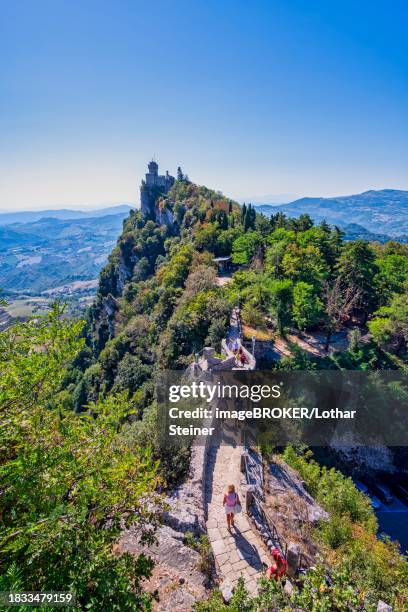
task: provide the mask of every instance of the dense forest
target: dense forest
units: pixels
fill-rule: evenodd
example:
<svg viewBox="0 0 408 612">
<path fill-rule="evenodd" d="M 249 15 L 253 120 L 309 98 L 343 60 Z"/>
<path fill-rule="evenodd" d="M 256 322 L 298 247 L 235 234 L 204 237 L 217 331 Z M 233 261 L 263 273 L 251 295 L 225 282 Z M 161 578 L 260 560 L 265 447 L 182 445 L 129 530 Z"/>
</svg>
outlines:
<svg viewBox="0 0 408 612">
<path fill-rule="evenodd" d="M 115 554 L 115 545 L 124 524 L 133 523 L 147 541 L 152 541 L 163 510 L 161 491 L 176 484 L 188 470 L 189 448 L 164 444 L 157 438 L 155 384 L 160 370 L 184 370 L 204 346 L 212 346 L 219 353 L 233 307 L 240 305 L 243 324 L 256 336 L 273 342 L 290 334 L 297 339 L 316 332 L 324 338 L 322 354 L 312 356 L 292 341 L 287 357 L 263 365 L 271 369 L 303 370 L 308 369 L 359 370 L 407 369 L 408 315 L 408 246 L 393 242 L 383 244 L 343 240 L 342 231 L 323 222 L 315 226 L 307 214 L 291 220 L 280 213 L 266 217 L 207 188 L 193 184 L 182 174 L 166 196 L 157 194 L 156 209 L 170 211 L 173 221 L 165 226 L 143 218 L 139 211 L 132 211 L 100 277 L 97 295 L 85 321 L 68 320 L 58 304 L 46 317 L 15 326 L 0 334 L 1 468 L 1 590 L 75 590 L 82 610 L 142 610 L 151 607 L 151 597 L 142 589 L 142 578 L 152 571 L 150 558 Z M 268 585 L 259 601 L 251 601 L 242 584 L 227 610 L 267 609 L 273 605 L 320 610 L 358 609 L 362 594 L 383 598 L 403 610 L 407 579 L 406 563 L 394 544 L 377 541 L 375 517 L 363 496 L 340 473 L 330 478 L 309 456 L 288 447 L 284 458 L 300 472 L 313 494 L 320 495 L 334 518 L 316 534 L 333 566 L 334 586 L 319 590 L 320 568 L 310 575 L 303 590 L 289 599 L 275 583 Z M 218 283 L 216 257 L 231 256 L 233 270 L 228 283 Z M 331 351 L 333 336 L 343 331 L 347 340 L 344 350 Z M 210 604 L 198 604 L 198 610 L 225 608 L 216 593 Z M 330 487 L 338 494 L 337 503 L 329 494 Z"/>
</svg>

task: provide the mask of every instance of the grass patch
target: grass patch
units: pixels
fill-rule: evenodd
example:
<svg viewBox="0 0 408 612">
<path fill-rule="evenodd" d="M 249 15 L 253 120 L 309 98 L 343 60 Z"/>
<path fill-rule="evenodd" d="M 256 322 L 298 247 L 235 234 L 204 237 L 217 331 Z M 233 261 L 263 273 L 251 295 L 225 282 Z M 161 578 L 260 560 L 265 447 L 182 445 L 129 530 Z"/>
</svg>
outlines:
<svg viewBox="0 0 408 612">
<path fill-rule="evenodd" d="M 242 327 L 244 339 L 251 340 L 254 335 L 257 341 L 273 341 L 275 337 L 274 331 L 266 327 L 260 328 L 255 328 L 249 325 L 243 324 Z"/>
<path fill-rule="evenodd" d="M 28 300 L 22 299 L 20 300 L 14 300 L 9 303 L 6 308 L 9 315 L 14 318 L 28 318 L 35 315 L 44 314 L 49 310 L 49 306 L 46 300 L 36 302 L 33 300 Z"/>
</svg>

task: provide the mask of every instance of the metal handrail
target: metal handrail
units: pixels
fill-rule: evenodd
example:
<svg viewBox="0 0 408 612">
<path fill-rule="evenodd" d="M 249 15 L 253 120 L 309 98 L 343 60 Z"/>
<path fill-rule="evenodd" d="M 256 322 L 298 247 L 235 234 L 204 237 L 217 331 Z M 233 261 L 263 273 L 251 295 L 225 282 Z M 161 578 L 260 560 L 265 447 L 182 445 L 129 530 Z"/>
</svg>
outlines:
<svg viewBox="0 0 408 612">
<path fill-rule="evenodd" d="M 287 558 L 288 544 L 285 538 L 281 537 L 276 526 L 270 517 L 266 513 L 264 509 L 262 500 L 257 492 L 253 490 L 253 503 L 256 507 L 259 514 L 262 519 L 271 540 L 277 542 L 281 552 L 286 560 Z M 307 556 L 302 552 L 300 551 L 297 562 L 297 571 L 304 569 L 307 570 L 309 566 L 307 562 Z M 248 485 L 251 485 L 250 478 L 250 474 L 248 466 L 248 451 L 244 456 L 245 477 Z M 247 442 L 247 436 L 244 430 L 244 438 L 243 440 L 245 448 L 249 450 Z M 328 576 L 330 576 L 329 571 L 327 571 Z"/>
<path fill-rule="evenodd" d="M 288 545 L 285 539 L 280 536 L 278 531 L 274 523 L 268 516 L 265 511 L 263 507 L 259 503 L 259 510 L 262 517 L 268 528 L 268 530 L 273 539 L 277 542 L 282 553 L 286 560 L 287 554 Z"/>
<path fill-rule="evenodd" d="M 277 542 L 282 553 L 286 560 L 287 554 L 287 550 L 288 546 L 286 540 L 280 536 L 278 531 L 275 525 L 271 519 L 267 516 L 264 509 L 262 505 L 262 501 L 256 491 L 254 491 L 253 495 L 257 509 L 264 523 L 269 534 L 271 539 Z M 244 458 L 245 476 L 248 485 L 251 485 L 250 481 L 248 465 L 248 457 L 245 453 Z"/>
</svg>

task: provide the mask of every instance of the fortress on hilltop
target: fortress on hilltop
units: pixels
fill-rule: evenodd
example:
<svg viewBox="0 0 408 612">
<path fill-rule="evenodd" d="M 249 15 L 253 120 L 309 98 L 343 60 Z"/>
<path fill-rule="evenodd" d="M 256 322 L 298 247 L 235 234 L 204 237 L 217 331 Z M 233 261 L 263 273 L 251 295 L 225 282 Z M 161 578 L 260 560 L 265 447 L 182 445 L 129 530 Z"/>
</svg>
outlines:
<svg viewBox="0 0 408 612">
<path fill-rule="evenodd" d="M 158 196 L 162 194 L 167 194 L 169 190 L 173 185 L 176 179 L 166 171 L 166 175 L 159 175 L 158 172 L 159 166 L 153 159 L 148 165 L 148 171 L 145 176 L 140 188 L 141 210 L 144 217 L 149 218 L 154 218 L 155 214 L 155 202 Z"/>
</svg>

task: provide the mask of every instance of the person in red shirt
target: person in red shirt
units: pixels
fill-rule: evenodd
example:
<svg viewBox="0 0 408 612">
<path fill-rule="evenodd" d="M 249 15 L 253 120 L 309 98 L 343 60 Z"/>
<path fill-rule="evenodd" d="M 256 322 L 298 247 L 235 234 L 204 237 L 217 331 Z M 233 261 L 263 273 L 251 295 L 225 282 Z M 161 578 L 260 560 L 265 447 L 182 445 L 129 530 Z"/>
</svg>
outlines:
<svg viewBox="0 0 408 612">
<path fill-rule="evenodd" d="M 286 574 L 287 570 L 287 563 L 284 557 L 277 548 L 273 548 L 271 552 L 272 556 L 274 560 L 274 564 L 269 567 L 267 571 L 267 576 L 271 579 L 278 580 Z"/>
</svg>

